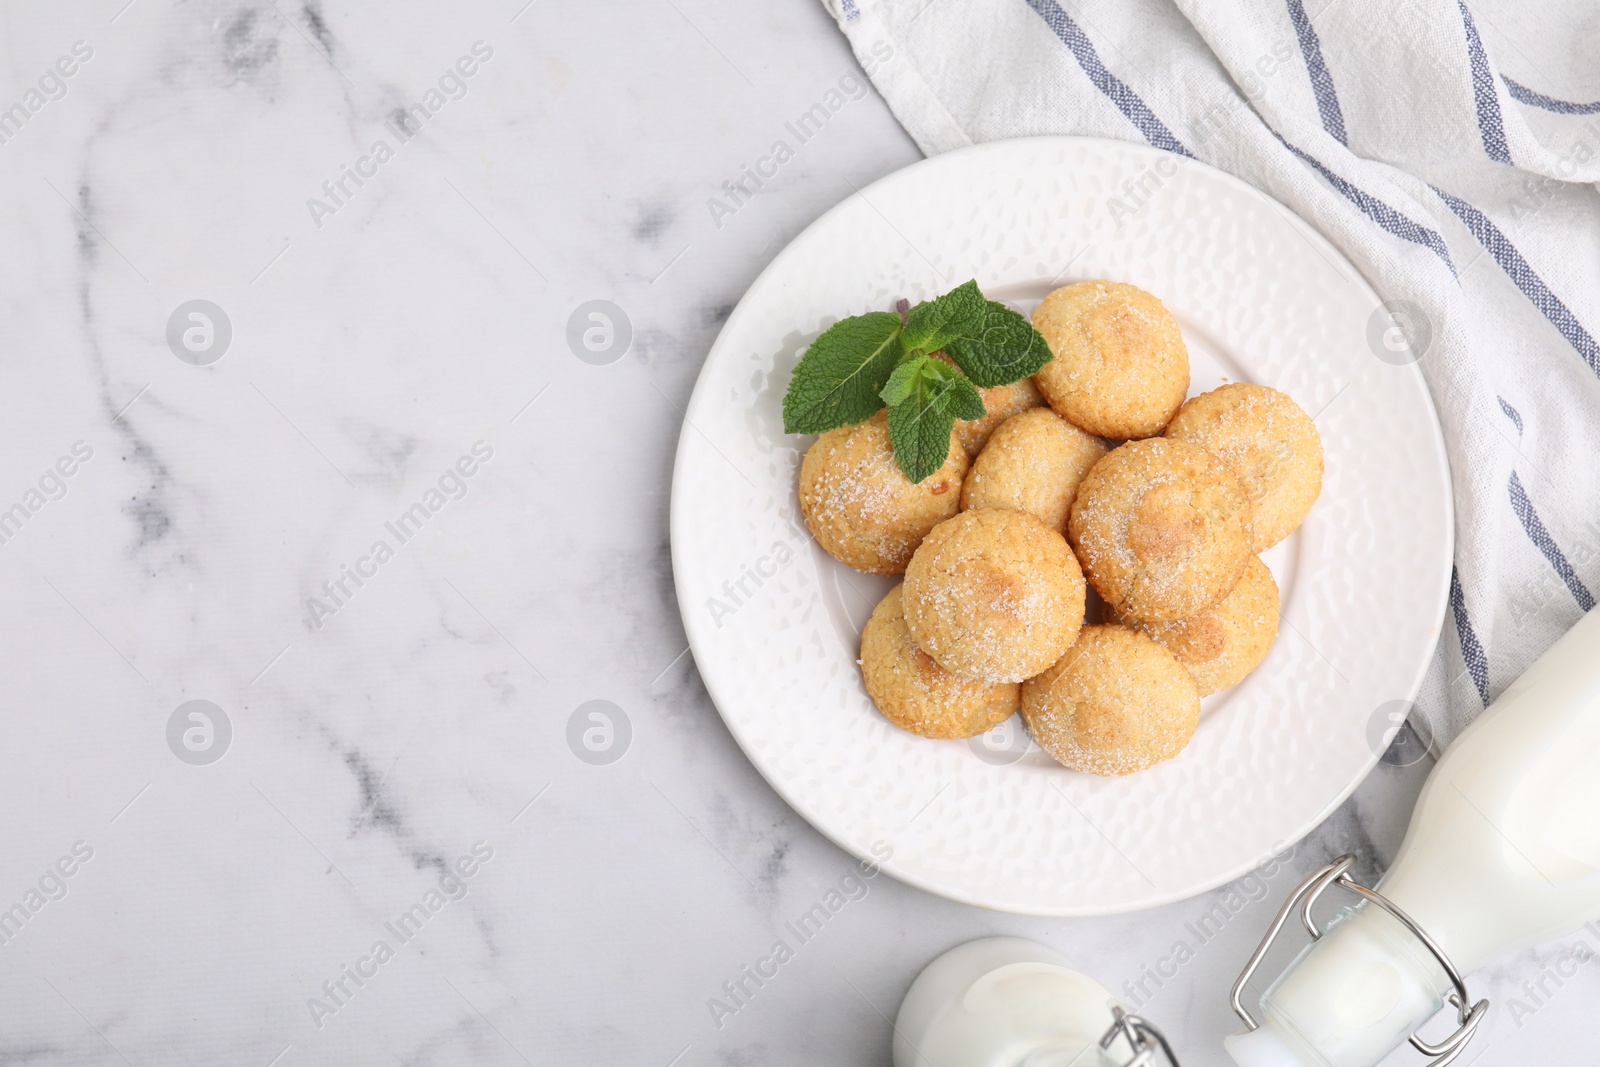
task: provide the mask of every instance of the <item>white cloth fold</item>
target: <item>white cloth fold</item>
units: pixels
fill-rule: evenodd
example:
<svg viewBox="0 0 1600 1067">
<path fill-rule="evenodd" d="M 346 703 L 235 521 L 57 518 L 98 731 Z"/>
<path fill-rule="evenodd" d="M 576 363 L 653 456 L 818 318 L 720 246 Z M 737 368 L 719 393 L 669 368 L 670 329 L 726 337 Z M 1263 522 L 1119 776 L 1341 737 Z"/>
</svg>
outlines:
<svg viewBox="0 0 1600 1067">
<path fill-rule="evenodd" d="M 1600 584 L 1600 196 L 1600 76 L 1584 44 L 1600 35 L 1600 8 L 1570 0 L 1537 5 L 1429 0 L 1402 6 L 1370 0 L 824 0 L 899 120 L 927 154 L 999 138 L 1058 133 L 1124 138 L 1191 155 L 1249 181 L 1311 221 L 1352 260 L 1385 299 L 1411 301 L 1425 317 L 1432 337 L 1420 363 L 1437 405 L 1451 461 L 1458 526 L 1449 620 L 1417 706 L 1438 743 L 1446 743 L 1589 607 Z"/>
</svg>

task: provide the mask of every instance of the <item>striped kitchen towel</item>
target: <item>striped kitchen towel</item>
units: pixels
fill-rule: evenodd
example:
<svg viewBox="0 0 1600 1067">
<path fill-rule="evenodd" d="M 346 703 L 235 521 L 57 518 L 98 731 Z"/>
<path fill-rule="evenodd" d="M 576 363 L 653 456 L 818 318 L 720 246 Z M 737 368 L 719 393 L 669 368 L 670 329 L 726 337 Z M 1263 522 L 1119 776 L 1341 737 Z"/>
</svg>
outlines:
<svg viewBox="0 0 1600 1067">
<path fill-rule="evenodd" d="M 1431 323 L 1432 340 L 1421 363 L 1437 406 L 1451 460 L 1458 533 L 1448 623 L 1417 707 L 1439 744 L 1446 743 L 1592 604 L 1600 582 L 1600 174 L 1600 67 L 1593 63 L 1600 7 L 1583 3 L 1334 0 L 824 0 L 896 116 L 927 154 L 994 139 L 1053 133 L 1122 138 L 1193 156 L 1256 185 L 1322 229 L 1386 299 L 1412 301 Z"/>
</svg>

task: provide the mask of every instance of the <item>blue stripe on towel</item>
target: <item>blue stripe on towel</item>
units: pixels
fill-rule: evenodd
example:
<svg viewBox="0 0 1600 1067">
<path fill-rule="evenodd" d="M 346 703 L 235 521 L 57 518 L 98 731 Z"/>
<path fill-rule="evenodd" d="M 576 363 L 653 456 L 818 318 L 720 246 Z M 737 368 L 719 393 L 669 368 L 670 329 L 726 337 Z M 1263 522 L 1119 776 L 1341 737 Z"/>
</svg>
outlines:
<svg viewBox="0 0 1600 1067">
<path fill-rule="evenodd" d="M 1342 113 L 1335 88 L 1320 47 L 1320 41 L 1310 20 L 1307 16 L 1302 0 L 1287 0 L 1288 11 L 1298 39 L 1323 126 L 1327 133 L 1343 144 L 1348 144 Z"/>
<path fill-rule="evenodd" d="M 1571 566 L 1565 555 L 1549 533 L 1527 495 L 1515 471 L 1512 471 L 1508 485 L 1511 504 L 1529 538 L 1549 562 L 1573 596 L 1581 610 L 1587 613 L 1595 604 L 1594 598 Z"/>
<path fill-rule="evenodd" d="M 1469 619 L 1457 568 L 1452 565 L 1449 600 L 1460 643 L 1462 659 L 1473 681 L 1482 703 L 1486 706 L 1489 702 L 1487 658 Z"/>
<path fill-rule="evenodd" d="M 1498 396 L 1496 398 L 1502 411 L 1515 425 L 1518 431 L 1520 437 L 1524 431 L 1524 424 L 1519 412 L 1503 398 Z"/>
<path fill-rule="evenodd" d="M 1493 160 L 1507 164 L 1512 163 L 1504 132 L 1497 91 L 1487 56 L 1470 12 L 1462 0 L 1457 1 L 1464 23 L 1466 43 L 1472 70 L 1473 89 L 1481 135 L 1486 153 Z"/>
<path fill-rule="evenodd" d="M 1480 211 L 1471 205 L 1433 186 L 1435 191 L 1461 220 L 1524 294 L 1566 338 L 1595 373 L 1600 374 L 1600 346 L 1566 306 L 1548 287 L 1501 231 Z"/>
<path fill-rule="evenodd" d="M 1132 89 L 1106 69 L 1089 39 L 1078 26 L 1054 0 L 1027 0 L 1030 6 L 1069 49 L 1096 88 L 1113 102 L 1153 146 L 1193 158 L 1192 154 Z"/>
<path fill-rule="evenodd" d="M 1291 144 L 1280 135 L 1272 131 L 1277 138 L 1290 152 L 1317 171 L 1326 181 L 1371 219 L 1391 234 L 1434 251 L 1454 275 L 1455 269 L 1444 241 L 1438 232 L 1420 224 L 1340 177 L 1315 158 Z"/>
<path fill-rule="evenodd" d="M 1600 102 L 1582 104 L 1565 101 L 1550 97 L 1523 86 L 1502 75 L 1502 80 L 1512 98 L 1522 103 L 1560 114 L 1583 115 L 1600 113 Z"/>
</svg>

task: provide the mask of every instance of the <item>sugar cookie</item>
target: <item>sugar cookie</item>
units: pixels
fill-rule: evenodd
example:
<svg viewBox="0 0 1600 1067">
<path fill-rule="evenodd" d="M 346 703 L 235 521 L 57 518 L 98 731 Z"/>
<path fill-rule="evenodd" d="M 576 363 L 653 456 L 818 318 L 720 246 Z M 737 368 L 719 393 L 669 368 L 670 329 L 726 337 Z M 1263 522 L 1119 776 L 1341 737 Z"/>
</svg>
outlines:
<svg viewBox="0 0 1600 1067">
<path fill-rule="evenodd" d="M 1087 432 L 1118 440 L 1142 438 L 1160 433 L 1180 407 L 1189 387 L 1189 359 L 1177 322 L 1156 297 L 1134 286 L 1110 281 L 1085 281 L 1054 290 L 1033 311 L 1032 322 L 1045 339 L 1055 357 L 1035 374 L 1036 384 L 1054 410 Z"/>
<path fill-rule="evenodd" d="M 798 496 L 804 521 L 821 546 L 838 561 L 868 573 L 901 574 L 927 532 L 959 511 L 960 485 L 969 464 L 966 454 L 953 437 L 945 466 L 919 483 L 912 483 L 896 464 L 890 444 L 885 413 L 881 411 L 866 422 L 823 433 L 805 454 L 800 469 Z"/>
<path fill-rule="evenodd" d="M 1139 771 L 1179 754 L 1191 738 L 1198 724 L 1200 697 L 1194 679 L 1172 653 L 1141 633 L 1116 625 L 1085 626 L 1076 643 L 1057 663 L 1022 686 L 1022 716 L 1034 740 L 1061 764 L 1072 769 L 1100 775 L 1125 775 Z"/>
<path fill-rule="evenodd" d="M 1251 557 L 1238 584 L 1221 602 L 1187 619 L 1148 623 L 1108 612 L 1111 621 L 1123 623 L 1147 635 L 1172 652 L 1192 674 L 1203 697 L 1238 683 L 1262 662 L 1276 637 L 1279 620 L 1279 591 L 1270 570 L 1257 558 Z"/>
<path fill-rule="evenodd" d="M 1087 577 L 1101 597 L 1116 611 L 1147 621 L 1181 619 L 1198 613 L 1231 593 L 1252 554 L 1250 501 L 1232 466 L 1196 444 L 1157 438 L 1122 444 L 1094 466 L 1080 485 L 1068 524 L 1068 535 Z"/>
<path fill-rule="evenodd" d="M 1196 443 L 1231 463 L 1241 478 L 1253 504 L 1254 551 L 1259 552 L 1282 540 L 1299 526 L 1320 493 L 1323 470 L 1323 458 L 1319 434 L 1309 415 L 1288 395 L 1266 386 L 1234 382 L 1186 401 L 1165 431 L 1167 438 Z"/>
<path fill-rule="evenodd" d="M 986 507 L 1005 507 L 1029 512 L 1054 529 L 1064 531 L 1074 496 L 1084 475 L 1108 451 L 1104 441 L 1077 428 L 1048 408 L 1039 407 L 1014 416 L 1001 425 L 972 464 L 963 483 L 961 505 L 963 510 Z"/>
<path fill-rule="evenodd" d="M 905 621 L 901 586 L 897 586 L 875 607 L 861 635 L 861 666 L 867 692 L 883 715 L 893 724 L 912 733 L 931 738 L 964 738 L 976 736 L 1009 717 L 1019 706 L 1020 686 L 1016 683 L 995 683 L 965 678 L 947 672 L 916 646 Z"/>
<path fill-rule="evenodd" d="M 1083 621 L 1085 588 L 1081 571 L 1062 535 L 1027 513 L 1006 509 L 979 509 L 964 512 L 936 527 L 921 544 L 907 568 L 902 597 L 908 626 L 917 645 L 945 669 L 963 676 L 995 682 L 1020 682 L 1045 669 L 1070 647 Z"/>
</svg>

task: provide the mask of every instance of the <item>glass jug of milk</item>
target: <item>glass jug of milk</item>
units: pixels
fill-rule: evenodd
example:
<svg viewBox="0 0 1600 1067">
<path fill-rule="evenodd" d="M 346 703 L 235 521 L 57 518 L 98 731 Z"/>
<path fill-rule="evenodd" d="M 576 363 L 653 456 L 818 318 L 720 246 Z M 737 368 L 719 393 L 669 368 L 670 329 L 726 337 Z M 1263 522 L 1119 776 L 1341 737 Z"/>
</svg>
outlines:
<svg viewBox="0 0 1600 1067">
<path fill-rule="evenodd" d="M 927 966 L 909 988 L 894 1025 L 893 1067 L 1150 1067 L 1162 1063 L 1178 1066 L 1163 1036 L 1142 1019 L 1127 1013 L 1101 985 L 1067 966 L 1065 960 L 1045 946 L 1018 938 L 996 937 L 969 942 L 948 951 Z"/>
<path fill-rule="evenodd" d="M 1356 885 L 1345 875 L 1350 856 L 1314 874 L 1285 906 L 1234 990 L 1233 1004 L 1250 1029 L 1225 1040 L 1225 1046 L 1239 1067 L 1372 1067 L 1407 1038 L 1439 1067 L 1460 1055 L 1489 1005 L 1469 998 L 1461 976 L 1504 954 L 1567 934 L 1600 917 L 1600 612 L 1590 612 L 1542 656 L 1447 749 L 1425 785 L 1397 858 L 1373 891 Z M 1260 999 L 1260 1021 L 1244 1004 L 1243 987 L 1295 910 L 1315 939 Z M 1309 907 L 1330 886 L 1350 890 L 1363 899 L 1319 933 Z M 1457 1031 L 1435 1044 L 1415 1036 L 1418 1028 L 1448 1003 L 1453 1008 Z"/>
</svg>

